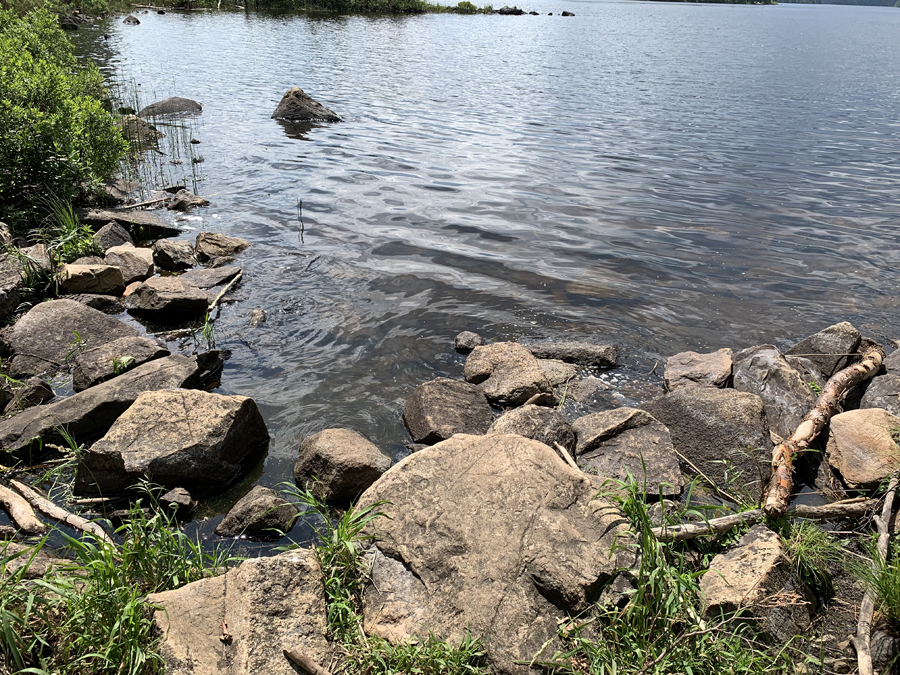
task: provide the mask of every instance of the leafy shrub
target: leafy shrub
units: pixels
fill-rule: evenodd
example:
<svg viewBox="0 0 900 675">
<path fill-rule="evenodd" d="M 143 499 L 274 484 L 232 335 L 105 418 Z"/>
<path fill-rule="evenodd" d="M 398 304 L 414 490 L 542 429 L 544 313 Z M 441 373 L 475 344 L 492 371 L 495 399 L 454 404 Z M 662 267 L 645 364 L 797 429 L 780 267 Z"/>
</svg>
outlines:
<svg viewBox="0 0 900 675">
<path fill-rule="evenodd" d="M 43 210 L 40 202 L 48 192 L 65 202 L 83 197 L 116 170 L 127 146 L 112 117 L 103 107 L 100 100 L 103 92 L 101 75 L 95 66 L 80 67 L 72 52 L 71 45 L 58 25 L 56 17 L 44 8 L 20 17 L 10 10 L 0 11 L 0 218 L 17 228 L 34 219 Z"/>
<path fill-rule="evenodd" d="M 456 8 L 457 13 L 462 14 L 473 14 L 477 12 L 477 7 L 472 3 L 467 0 L 463 0 L 459 2 Z"/>
</svg>

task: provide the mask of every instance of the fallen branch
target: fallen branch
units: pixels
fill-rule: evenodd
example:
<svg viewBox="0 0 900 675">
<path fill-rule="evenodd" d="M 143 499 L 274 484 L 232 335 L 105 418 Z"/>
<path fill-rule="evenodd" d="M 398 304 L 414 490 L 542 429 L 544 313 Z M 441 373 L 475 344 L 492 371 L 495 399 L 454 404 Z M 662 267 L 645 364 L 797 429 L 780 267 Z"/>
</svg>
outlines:
<svg viewBox="0 0 900 675">
<path fill-rule="evenodd" d="M 209 306 L 208 313 L 212 313 L 214 309 L 218 306 L 218 304 L 228 291 L 236 284 L 242 279 L 242 273 L 238 271 L 238 273 L 225 287 L 216 297 Z"/>
<path fill-rule="evenodd" d="M 330 671 L 322 667 L 311 658 L 296 649 L 289 649 L 283 648 L 283 653 L 286 658 L 309 675 L 332 675 Z"/>
<path fill-rule="evenodd" d="M 872 590 L 867 590 L 860 607 L 859 617 L 856 636 L 851 640 L 857 652 L 858 668 L 859 675 L 873 675 L 873 669 L 871 651 L 871 627 L 874 614 L 874 598 Z M 898 483 L 898 477 L 895 473 L 891 479 L 885 497 L 884 505 L 880 517 L 874 518 L 878 533 L 877 552 L 881 565 L 885 562 L 888 550 L 890 535 L 889 525 L 893 511 L 893 505 Z"/>
<path fill-rule="evenodd" d="M 19 481 L 11 480 L 10 483 L 14 489 L 22 495 L 34 509 L 49 517 L 59 521 L 68 526 L 78 530 L 92 534 L 107 543 L 115 544 L 102 527 L 55 505 L 49 500 L 42 497 L 35 491 Z"/>
<path fill-rule="evenodd" d="M 565 447 L 558 442 L 554 442 L 554 446 L 562 457 L 571 467 L 577 471 L 581 472 L 581 468 L 577 464 Z"/>
<path fill-rule="evenodd" d="M 793 463 L 796 458 L 808 449 L 810 445 L 835 414 L 839 412 L 841 399 L 848 389 L 875 375 L 881 367 L 885 354 L 880 346 L 876 345 L 867 349 L 861 361 L 840 371 L 830 378 L 823 389 L 814 407 L 808 412 L 790 438 L 777 445 L 773 451 L 772 466 L 772 475 L 765 499 L 763 509 L 767 516 L 776 517 L 783 515 L 787 510 L 793 487 Z"/>
<path fill-rule="evenodd" d="M 165 196 L 145 201 L 131 205 L 120 207 L 120 210 L 134 209 L 157 204 L 163 202 L 168 201 L 173 198 L 169 196 Z"/>
<path fill-rule="evenodd" d="M 47 525 L 38 518 L 33 509 L 25 499 L 5 486 L 0 486 L 0 505 L 17 527 L 23 532 L 29 535 L 44 534 L 48 529 Z"/>
<path fill-rule="evenodd" d="M 726 532 L 741 524 L 753 525 L 767 517 L 761 508 L 711 519 L 707 521 L 673 526 L 664 526 L 652 528 L 652 533 L 661 542 L 679 541 Z M 812 520 L 827 520 L 843 518 L 857 518 L 863 516 L 877 504 L 877 500 L 855 498 L 853 499 L 820 506 L 799 505 L 790 509 L 787 516 Z"/>
</svg>

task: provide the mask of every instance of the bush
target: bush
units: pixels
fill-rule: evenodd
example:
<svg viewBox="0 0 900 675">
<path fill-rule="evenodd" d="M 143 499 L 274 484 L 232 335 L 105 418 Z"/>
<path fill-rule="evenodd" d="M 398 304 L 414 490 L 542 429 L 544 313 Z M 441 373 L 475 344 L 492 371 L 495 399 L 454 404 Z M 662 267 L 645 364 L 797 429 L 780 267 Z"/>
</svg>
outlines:
<svg viewBox="0 0 900 675">
<path fill-rule="evenodd" d="M 66 201 L 83 198 L 117 169 L 127 146 L 112 117 L 102 106 L 100 99 L 103 92 L 101 75 L 95 66 L 80 67 L 74 56 L 70 44 L 51 13 L 39 8 L 20 18 L 11 11 L 0 11 L 0 219 L 20 229 L 26 224 L 40 219 L 41 205 L 48 193 Z"/>
<path fill-rule="evenodd" d="M 473 14 L 477 12 L 477 7 L 472 3 L 467 0 L 463 0 L 459 2 L 456 8 L 457 13 L 462 14 Z"/>
</svg>

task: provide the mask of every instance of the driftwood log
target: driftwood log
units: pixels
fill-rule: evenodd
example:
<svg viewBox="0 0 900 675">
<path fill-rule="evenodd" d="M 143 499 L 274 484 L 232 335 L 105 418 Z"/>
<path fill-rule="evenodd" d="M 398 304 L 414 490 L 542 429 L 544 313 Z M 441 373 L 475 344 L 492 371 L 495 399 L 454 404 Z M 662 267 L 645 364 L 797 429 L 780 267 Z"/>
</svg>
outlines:
<svg viewBox="0 0 900 675">
<path fill-rule="evenodd" d="M 47 532 L 48 528 L 37 516 L 34 510 L 27 500 L 12 490 L 0 484 L 0 505 L 20 531 L 29 535 L 38 535 Z"/>
<path fill-rule="evenodd" d="M 766 515 L 762 509 L 752 510 L 695 523 L 690 523 L 674 526 L 664 526 L 652 528 L 652 533 L 661 542 L 679 541 L 726 532 L 743 523 L 752 525 L 764 519 Z M 827 520 L 843 518 L 859 518 L 877 506 L 878 500 L 861 498 L 854 499 L 818 506 L 797 505 L 788 511 L 787 516 L 815 520 Z"/>
<path fill-rule="evenodd" d="M 332 675 L 330 671 L 322 667 L 312 659 L 297 649 L 291 649 L 283 648 L 283 654 L 288 660 L 297 666 L 303 671 L 309 675 Z"/>
<path fill-rule="evenodd" d="M 876 345 L 867 349 L 861 361 L 840 371 L 830 378 L 823 389 L 815 405 L 806 415 L 791 436 L 776 446 L 773 452 L 772 467 L 772 476 L 766 493 L 763 510 L 768 517 L 777 517 L 786 514 L 793 489 L 793 464 L 796 457 L 805 452 L 834 415 L 840 411 L 840 403 L 843 396 L 850 388 L 874 376 L 880 370 L 884 357 L 884 352 L 880 346 Z"/>
<path fill-rule="evenodd" d="M 92 534 L 107 543 L 115 545 L 113 541 L 101 526 L 63 509 L 41 496 L 31 488 L 17 480 L 11 480 L 9 484 L 36 510 L 51 518 L 55 519 L 72 528 Z"/>
<path fill-rule="evenodd" d="M 859 617 L 856 636 L 851 640 L 857 653 L 859 675 L 873 675 L 873 670 L 871 650 L 871 629 L 874 613 L 874 597 L 871 590 L 867 590 L 860 607 Z M 894 500 L 898 484 L 898 477 L 896 473 L 891 479 L 886 494 L 883 508 L 880 517 L 875 518 L 876 527 L 878 532 L 877 549 L 880 564 L 884 564 L 887 556 L 890 534 L 889 525 L 893 511 Z"/>
</svg>

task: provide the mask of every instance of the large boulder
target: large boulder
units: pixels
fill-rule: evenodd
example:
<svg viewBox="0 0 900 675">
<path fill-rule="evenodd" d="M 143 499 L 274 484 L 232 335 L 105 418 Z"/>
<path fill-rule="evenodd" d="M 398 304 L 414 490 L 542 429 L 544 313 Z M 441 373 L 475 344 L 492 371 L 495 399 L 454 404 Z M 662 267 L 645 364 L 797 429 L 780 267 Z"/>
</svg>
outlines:
<svg viewBox="0 0 900 675">
<path fill-rule="evenodd" d="M 116 421 L 102 439 L 80 455 L 74 485 L 77 491 L 104 494 L 123 491 L 147 476 L 155 483 L 168 487 L 191 485 L 201 487 L 223 487 L 239 475 L 242 460 L 268 445 L 269 435 L 256 403 L 250 397 L 226 396 L 196 390 L 170 389 L 143 393 Z"/>
<path fill-rule="evenodd" d="M 576 463 L 586 471 L 601 476 L 625 481 L 630 474 L 649 494 L 671 496 L 680 495 L 683 485 L 683 480 L 668 429 L 644 410 L 625 407 L 592 414 L 577 419 L 572 425 L 577 439 L 575 454 Z"/>
<path fill-rule="evenodd" d="M 788 356 L 804 356 L 817 365 L 826 380 L 838 371 L 850 364 L 854 359 L 850 354 L 855 354 L 861 342 L 861 336 L 858 330 L 848 322 L 843 322 L 829 327 L 801 341 L 785 352 Z"/>
<path fill-rule="evenodd" d="M 297 508 L 282 498 L 273 489 L 257 485 L 236 503 L 215 529 L 215 534 L 226 537 L 245 535 L 256 537 L 278 538 L 290 530 L 299 512 Z"/>
<path fill-rule="evenodd" d="M 403 412 L 403 421 L 415 443 L 433 444 L 449 438 L 457 433 L 484 434 L 493 422 L 493 414 L 483 391 L 474 385 L 446 378 L 438 378 L 417 387 L 406 403 Z"/>
<path fill-rule="evenodd" d="M 128 309 L 138 313 L 147 314 L 160 321 L 175 321 L 204 315 L 208 311 L 209 299 L 202 290 L 178 277 L 154 277 L 144 282 L 129 294 L 126 301 Z"/>
<path fill-rule="evenodd" d="M 150 248 L 139 248 L 129 244 L 125 244 L 118 246 L 112 247 L 105 252 L 105 264 L 114 266 L 120 269 L 125 285 L 151 277 L 155 272 L 153 253 Z"/>
<path fill-rule="evenodd" d="M 121 295 L 125 288 L 124 277 L 121 269 L 111 264 L 67 264 L 60 271 L 58 277 L 60 288 L 67 293 L 90 293 L 112 295 Z"/>
<path fill-rule="evenodd" d="M 154 262 L 159 269 L 167 271 L 181 271 L 192 267 L 197 263 L 192 245 L 188 241 L 178 240 L 162 239 L 155 242 L 152 247 Z"/>
<path fill-rule="evenodd" d="M 615 366 L 617 361 L 617 352 L 616 347 L 609 345 L 598 345 L 589 343 L 569 341 L 562 342 L 545 342 L 526 345 L 537 359 L 553 359 L 585 366 L 602 367 L 606 368 Z"/>
<path fill-rule="evenodd" d="M 826 449 L 826 458 L 830 466 L 841 475 L 845 484 L 851 488 L 875 488 L 883 480 L 897 470 L 900 459 L 900 448 L 895 440 L 895 435 L 900 427 L 900 419 L 883 409 L 874 408 L 848 411 L 832 417 Z"/>
<path fill-rule="evenodd" d="M 80 340 L 88 348 L 99 346 L 120 338 L 139 335 L 136 329 L 120 321 L 76 301 L 63 299 L 37 304 L 11 327 L 3 330 L 0 339 L 12 356 L 9 366 L 9 375 L 18 378 L 35 374 L 64 365 L 67 358 L 76 355 Z"/>
<path fill-rule="evenodd" d="M 298 486 L 310 488 L 328 503 L 346 503 L 358 496 L 377 480 L 391 466 L 391 458 L 357 432 L 346 429 L 327 429 L 302 439 L 293 472 L 294 479 Z"/>
<path fill-rule="evenodd" d="M 551 387 L 538 361 L 527 347 L 513 342 L 500 342 L 494 344 L 476 347 L 467 357 L 464 368 L 465 379 L 470 383 L 479 384 L 489 400 L 499 406 L 508 407 L 520 405 L 538 393 L 551 391 Z"/>
<path fill-rule="evenodd" d="M 24 456 L 33 444 L 37 449 L 41 443 L 65 444 L 62 431 L 66 431 L 80 443 L 85 443 L 104 434 L 121 414 L 130 407 L 141 393 L 158 389 L 199 386 L 203 372 L 196 359 L 177 354 L 147 363 L 111 380 L 47 405 L 30 408 L 12 418 L 0 421 L 0 446 L 4 451 Z"/>
<path fill-rule="evenodd" d="M 292 122 L 307 121 L 337 122 L 341 119 L 338 115 L 306 94 L 302 89 L 295 87 L 288 90 L 284 95 L 272 115 L 272 119 L 278 119 Z"/>
<path fill-rule="evenodd" d="M 515 434 L 538 441 L 553 448 L 556 442 L 571 452 L 575 449 L 575 434 L 572 427 L 564 417 L 554 409 L 535 405 L 526 405 L 507 412 L 493 422 L 486 434 Z"/>
<path fill-rule="evenodd" d="M 161 101 L 155 102 L 146 106 L 138 112 L 139 117 L 151 117 L 180 114 L 189 113 L 197 113 L 202 112 L 202 105 L 198 102 L 188 99 L 180 97 L 171 97 Z"/>
<path fill-rule="evenodd" d="M 754 394 L 761 398 L 765 406 L 766 416 L 772 431 L 784 438 L 790 437 L 809 410 L 816 404 L 817 396 L 810 384 L 785 358 L 775 347 L 764 346 L 743 351 L 734 371 L 734 389 Z"/>
<path fill-rule="evenodd" d="M 73 370 L 73 390 L 80 391 L 105 381 L 150 361 L 168 356 L 170 352 L 164 345 L 151 338 L 138 336 L 122 338 L 83 352 L 75 358 Z"/>
<path fill-rule="evenodd" d="M 702 387 L 683 387 L 643 405 L 644 409 L 669 429 L 674 448 L 724 489 L 744 492 L 749 499 L 758 500 L 769 477 L 772 446 L 763 401 L 756 395 L 733 390 Z"/>
<path fill-rule="evenodd" d="M 696 385 L 722 388 L 727 386 L 732 374 L 732 349 L 724 348 L 712 353 L 683 352 L 668 358 L 665 366 L 664 381 L 670 391 L 686 385 Z"/>
<path fill-rule="evenodd" d="M 249 242 L 243 239 L 210 232 L 200 232 L 197 236 L 195 246 L 195 255 L 200 262 L 204 262 L 217 258 L 231 257 L 240 253 L 245 250 L 250 246 Z"/>
<path fill-rule="evenodd" d="M 128 231 L 113 220 L 102 227 L 93 235 L 93 240 L 104 252 L 111 248 L 125 244 L 130 244 L 133 246 L 135 243 Z"/>
<path fill-rule="evenodd" d="M 542 443 L 515 435 L 468 436 L 462 434 L 406 457 L 383 476 L 360 498 L 359 509 L 376 505 L 391 518 L 377 518 L 371 526 L 376 535 L 372 577 L 364 595 L 364 626 L 367 633 L 398 642 L 432 633 L 457 643 L 468 633 L 483 640 L 488 659 L 497 672 L 523 674 L 531 672 L 526 664 L 533 658 L 546 660 L 562 647 L 557 638 L 558 623 L 572 613 L 585 610 L 600 597 L 615 602 L 629 584 L 618 573 L 633 569 L 636 559 L 628 524 L 620 510 L 598 497 L 599 484 L 594 479 L 568 466 L 555 452 Z"/>
<path fill-rule="evenodd" d="M 199 580 L 177 589 L 148 596 L 148 604 L 159 607 L 152 615 L 156 631 L 162 638 L 160 649 L 167 675 L 294 675 L 298 672 L 283 654 L 283 648 L 295 648 L 321 664 L 330 662 L 332 654 L 325 636 L 327 629 L 327 614 L 322 572 L 313 549 L 298 549 L 275 556 L 249 559 L 222 575 Z M 223 644 L 223 620 L 231 637 L 227 644 Z"/>
<path fill-rule="evenodd" d="M 860 408 L 881 408 L 894 415 L 900 416 L 900 373 L 888 371 L 887 374 L 873 378 L 866 389 L 860 403 Z"/>
</svg>

